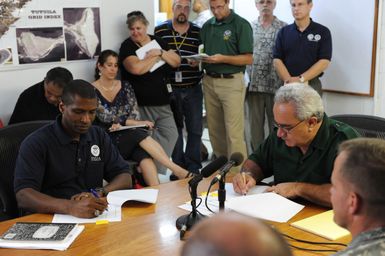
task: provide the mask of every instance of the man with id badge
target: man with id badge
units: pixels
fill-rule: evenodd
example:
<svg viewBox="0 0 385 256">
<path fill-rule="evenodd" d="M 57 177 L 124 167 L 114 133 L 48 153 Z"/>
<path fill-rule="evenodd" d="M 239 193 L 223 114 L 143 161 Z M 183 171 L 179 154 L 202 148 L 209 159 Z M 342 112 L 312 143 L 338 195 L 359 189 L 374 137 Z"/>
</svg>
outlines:
<svg viewBox="0 0 385 256">
<path fill-rule="evenodd" d="M 172 155 L 172 160 L 179 165 L 193 173 L 198 173 L 201 166 L 200 150 L 202 131 L 202 103 L 203 97 L 201 83 L 202 73 L 199 69 L 199 63 L 187 59 L 186 56 L 197 54 L 200 43 L 200 28 L 196 25 L 188 21 L 191 5 L 191 0 L 173 0 L 172 10 L 173 12 L 173 18 L 164 22 L 155 28 L 155 35 L 162 38 L 166 42 L 170 48 L 175 50 L 182 58 L 181 65 L 173 70 L 169 78 L 170 85 L 172 89 L 171 104 L 175 120 L 178 130 L 178 139 Z M 184 152 L 183 137 L 183 130 L 185 124 L 187 132 L 187 142 L 186 149 Z"/>
</svg>

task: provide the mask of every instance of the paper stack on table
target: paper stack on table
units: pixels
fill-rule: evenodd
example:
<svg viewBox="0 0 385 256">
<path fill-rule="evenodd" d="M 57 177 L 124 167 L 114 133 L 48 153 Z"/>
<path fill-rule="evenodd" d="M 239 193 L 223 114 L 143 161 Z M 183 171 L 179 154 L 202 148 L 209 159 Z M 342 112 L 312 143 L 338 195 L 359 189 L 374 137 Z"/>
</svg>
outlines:
<svg viewBox="0 0 385 256">
<path fill-rule="evenodd" d="M 350 234 L 348 230 L 341 227 L 336 224 L 333 219 L 334 215 L 333 210 L 330 210 L 299 221 L 291 223 L 292 226 L 320 236 L 330 240 L 335 240 L 341 238 Z"/>
<path fill-rule="evenodd" d="M 109 204 L 108 207 L 108 211 L 104 211 L 102 214 L 97 217 L 88 219 L 89 218 L 78 218 L 70 215 L 60 214 L 55 214 L 52 223 L 94 223 L 105 220 L 113 222 L 121 221 L 121 207 L 123 203 L 129 200 L 155 204 L 157 200 L 158 193 L 158 189 L 131 189 L 129 190 L 119 190 L 108 193 L 107 200 Z"/>
</svg>

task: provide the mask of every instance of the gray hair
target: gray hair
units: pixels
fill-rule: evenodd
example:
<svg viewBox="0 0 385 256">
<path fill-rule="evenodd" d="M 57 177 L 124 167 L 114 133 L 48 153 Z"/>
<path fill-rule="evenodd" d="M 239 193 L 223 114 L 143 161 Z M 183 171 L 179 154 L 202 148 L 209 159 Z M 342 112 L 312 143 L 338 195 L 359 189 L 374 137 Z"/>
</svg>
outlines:
<svg viewBox="0 0 385 256">
<path fill-rule="evenodd" d="M 374 138 L 358 138 L 342 142 L 339 147 L 339 153 L 345 152 L 347 156 L 341 168 L 341 174 L 346 181 L 353 185 L 355 191 L 363 200 L 367 215 L 376 218 L 382 218 L 385 214 L 385 140 Z"/>
<path fill-rule="evenodd" d="M 275 103 L 290 103 L 294 104 L 296 116 L 300 121 L 306 120 L 314 116 L 316 117 L 318 121 L 322 121 L 324 114 L 324 108 L 322 100 L 319 94 L 312 88 L 310 86 L 299 83 L 292 83 L 280 87 L 277 91 L 274 100 Z"/>
<path fill-rule="evenodd" d="M 127 16 L 126 24 L 127 24 L 129 29 L 131 28 L 136 21 L 140 21 L 146 26 L 150 25 L 149 24 L 149 22 L 141 11 L 133 11 L 127 14 Z"/>
</svg>

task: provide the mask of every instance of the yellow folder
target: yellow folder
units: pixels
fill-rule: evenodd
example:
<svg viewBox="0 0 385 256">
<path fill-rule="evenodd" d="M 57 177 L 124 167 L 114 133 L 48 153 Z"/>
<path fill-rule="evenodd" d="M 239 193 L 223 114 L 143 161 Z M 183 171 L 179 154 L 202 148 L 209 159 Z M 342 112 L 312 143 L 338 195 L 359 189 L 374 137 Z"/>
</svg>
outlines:
<svg viewBox="0 0 385 256">
<path fill-rule="evenodd" d="M 295 222 L 291 223 L 292 226 L 317 235 L 330 240 L 335 240 L 341 238 L 350 234 L 349 231 L 337 225 L 333 220 L 334 213 L 332 209 L 323 213 L 315 215 L 311 217 Z"/>
</svg>

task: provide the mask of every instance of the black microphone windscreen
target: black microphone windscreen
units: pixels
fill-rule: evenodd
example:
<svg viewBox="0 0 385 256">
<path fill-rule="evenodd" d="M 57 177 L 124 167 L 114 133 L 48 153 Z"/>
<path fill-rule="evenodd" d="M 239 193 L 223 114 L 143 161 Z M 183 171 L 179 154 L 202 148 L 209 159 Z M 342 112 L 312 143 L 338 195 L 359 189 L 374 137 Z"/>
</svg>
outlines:
<svg viewBox="0 0 385 256">
<path fill-rule="evenodd" d="M 236 166 L 240 165 L 243 161 L 244 157 L 243 156 L 240 152 L 237 152 L 233 153 L 230 157 L 230 161 L 233 161 L 234 162 L 234 166 Z"/>
<path fill-rule="evenodd" d="M 204 167 L 201 171 L 201 175 L 206 178 L 207 177 L 211 176 L 214 172 L 221 168 L 221 167 L 227 163 L 227 157 L 223 156 L 219 156 L 219 157 Z"/>
</svg>

